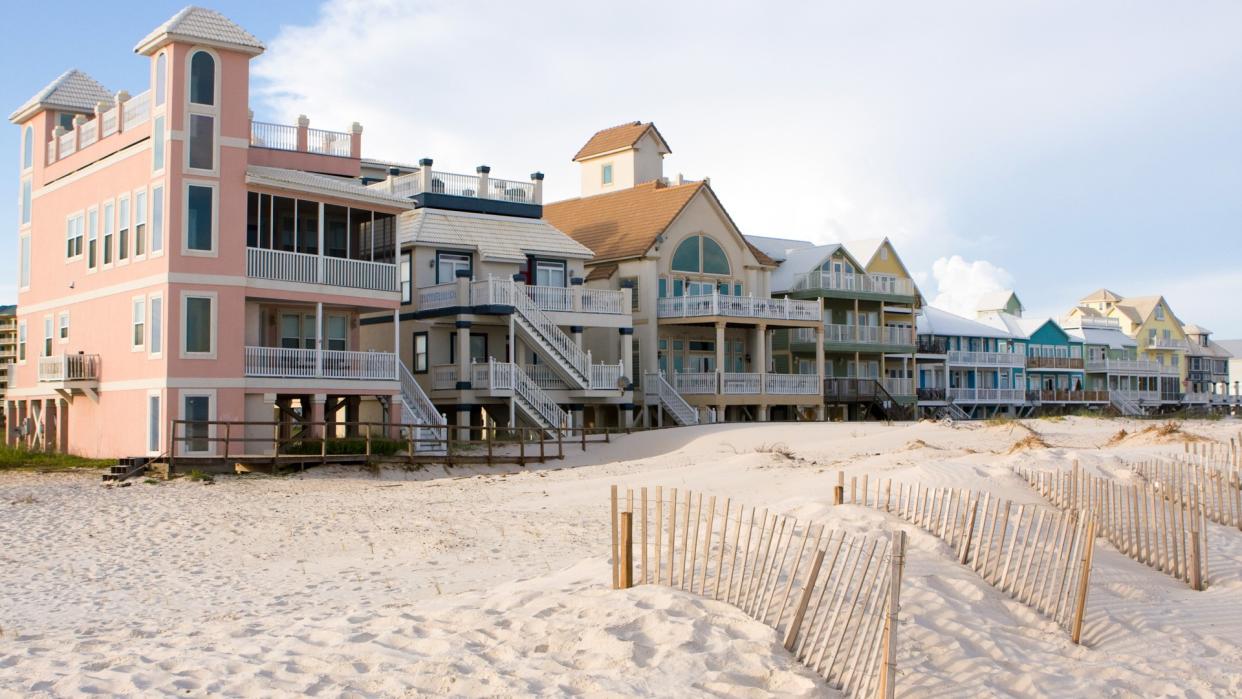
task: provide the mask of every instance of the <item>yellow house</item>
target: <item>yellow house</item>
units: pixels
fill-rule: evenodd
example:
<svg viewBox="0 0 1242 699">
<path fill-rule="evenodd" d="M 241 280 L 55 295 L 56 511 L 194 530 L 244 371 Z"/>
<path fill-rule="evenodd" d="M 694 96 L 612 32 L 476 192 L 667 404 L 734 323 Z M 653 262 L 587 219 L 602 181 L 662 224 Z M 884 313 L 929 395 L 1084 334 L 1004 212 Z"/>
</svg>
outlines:
<svg viewBox="0 0 1242 699">
<path fill-rule="evenodd" d="M 1190 347 L 1182 324 L 1162 296 L 1123 297 L 1107 289 L 1099 289 L 1080 300 L 1079 304 L 1066 314 L 1065 318 L 1111 318 L 1116 320 L 1124 333 L 1138 341 L 1138 359 L 1145 359 L 1174 369 L 1161 378 L 1160 392 L 1166 401 L 1176 400 L 1178 395 L 1184 392 L 1187 379 L 1187 367 L 1186 354 Z"/>
</svg>

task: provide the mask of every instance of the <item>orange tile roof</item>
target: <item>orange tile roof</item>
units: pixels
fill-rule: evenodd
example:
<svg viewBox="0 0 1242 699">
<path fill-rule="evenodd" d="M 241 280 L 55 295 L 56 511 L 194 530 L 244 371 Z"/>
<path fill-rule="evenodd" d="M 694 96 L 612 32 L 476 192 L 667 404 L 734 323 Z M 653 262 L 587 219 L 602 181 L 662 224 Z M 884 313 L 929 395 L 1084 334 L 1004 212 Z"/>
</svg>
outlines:
<svg viewBox="0 0 1242 699">
<path fill-rule="evenodd" d="M 595 133 L 572 159 L 576 161 L 597 155 L 632 146 L 650 129 L 654 129 L 654 124 L 635 121 L 601 130 Z M 657 137 L 663 142 L 657 131 Z"/>
<path fill-rule="evenodd" d="M 544 205 L 543 214 L 547 221 L 595 253 L 595 260 L 602 261 L 640 257 L 653 245 L 657 236 L 664 231 L 704 185 L 702 181 L 673 186 L 664 185 L 656 180 L 619 191 Z"/>
<path fill-rule="evenodd" d="M 589 266 L 589 271 L 585 279 L 586 282 L 601 280 L 608 280 L 617 271 L 618 265 L 613 263 L 594 266 Z"/>
</svg>

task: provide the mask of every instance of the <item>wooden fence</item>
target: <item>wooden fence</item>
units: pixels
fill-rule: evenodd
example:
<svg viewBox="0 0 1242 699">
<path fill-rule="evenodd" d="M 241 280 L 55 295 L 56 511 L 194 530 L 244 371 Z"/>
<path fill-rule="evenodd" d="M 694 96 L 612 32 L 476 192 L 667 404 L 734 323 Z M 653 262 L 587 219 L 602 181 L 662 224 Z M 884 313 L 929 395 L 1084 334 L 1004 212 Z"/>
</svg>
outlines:
<svg viewBox="0 0 1242 699">
<path fill-rule="evenodd" d="M 1236 453 L 1211 454 L 1204 452 L 1166 458 L 1156 458 L 1127 464 L 1135 473 L 1175 502 L 1188 503 L 1200 509 L 1204 517 L 1213 522 L 1242 530 L 1242 466 Z"/>
<path fill-rule="evenodd" d="M 617 486 L 611 488 L 613 587 L 624 589 L 636 584 L 663 584 L 730 604 L 776 630 L 795 658 L 849 697 L 893 696 L 895 685 L 896 632 L 905 549 L 904 532 L 894 532 L 890 539 L 852 535 L 762 509 L 689 491 L 640 488 L 636 503 L 634 490 L 628 489 L 619 503 Z"/>
<path fill-rule="evenodd" d="M 1071 514 L 1090 513 L 1098 524 L 1097 534 L 1104 537 L 1122 554 L 1187 583 L 1195 590 L 1204 590 L 1208 581 L 1207 552 L 1207 533 L 1202 510 L 1192 495 L 1180 495 L 1162 482 L 1158 485 L 1142 480 L 1132 483 L 1121 483 L 1109 478 L 1087 475 L 1075 461 L 1070 470 L 1047 471 L 1019 468 L 1015 471 L 1049 502 Z"/>
<path fill-rule="evenodd" d="M 852 477 L 847 491 L 843 472 L 839 472 L 833 502 L 868 506 L 896 515 L 945 541 L 954 551 L 957 560 L 1004 593 L 1043 614 L 1067 631 L 1074 643 L 1081 643 L 1094 554 L 1095 522 L 1091 517 L 994 498 L 990 493 L 950 488 L 935 488 L 876 479 L 872 488 L 869 476 Z"/>
</svg>

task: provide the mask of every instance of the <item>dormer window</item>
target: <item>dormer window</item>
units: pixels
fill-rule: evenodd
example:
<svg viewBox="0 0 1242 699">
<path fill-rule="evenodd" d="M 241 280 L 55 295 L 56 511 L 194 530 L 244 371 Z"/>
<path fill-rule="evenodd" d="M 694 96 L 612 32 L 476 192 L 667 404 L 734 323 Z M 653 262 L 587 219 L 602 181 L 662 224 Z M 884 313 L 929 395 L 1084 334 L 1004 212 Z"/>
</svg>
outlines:
<svg viewBox="0 0 1242 699">
<path fill-rule="evenodd" d="M 602 185 L 611 185 L 613 182 L 613 165 L 610 163 L 602 166 L 601 171 L 601 181 Z"/>
<path fill-rule="evenodd" d="M 215 74 L 215 61 L 213 57 L 204 51 L 199 51 L 192 56 L 190 66 L 190 102 L 194 104 L 206 105 L 210 106 L 214 104 Z"/>
<path fill-rule="evenodd" d="M 1165 317 L 1164 309 L 1162 305 L 1157 305 L 1155 309 L 1155 319 L 1163 321 Z"/>
</svg>

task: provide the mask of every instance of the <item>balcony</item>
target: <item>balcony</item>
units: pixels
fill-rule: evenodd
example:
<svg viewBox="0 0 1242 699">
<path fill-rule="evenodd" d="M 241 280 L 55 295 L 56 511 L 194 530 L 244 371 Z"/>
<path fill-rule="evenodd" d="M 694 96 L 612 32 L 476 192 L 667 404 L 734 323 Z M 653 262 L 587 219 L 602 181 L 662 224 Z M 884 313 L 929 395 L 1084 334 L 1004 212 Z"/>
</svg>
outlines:
<svg viewBox="0 0 1242 699">
<path fill-rule="evenodd" d="M 852 298 L 856 297 L 877 300 L 896 300 L 908 303 L 913 301 L 916 292 L 913 281 L 879 275 L 838 273 L 823 271 L 796 274 L 788 292 L 801 294 L 838 296 Z"/>
<path fill-rule="evenodd" d="M 1001 388 L 947 388 L 946 393 L 948 400 L 958 403 L 1023 403 L 1027 397 L 1025 389 Z"/>
<path fill-rule="evenodd" d="M 73 354 L 40 357 L 38 361 L 38 378 L 39 382 L 56 383 L 84 382 L 89 383 L 99 381 L 101 359 L 99 354 Z"/>
<path fill-rule="evenodd" d="M 947 362 L 952 365 L 1018 367 L 1027 366 L 1027 359 L 1025 355 L 1019 353 L 1005 352 L 987 352 L 954 350 L 947 353 Z"/>
<path fill-rule="evenodd" d="M 823 393 L 826 402 L 866 402 L 890 398 L 913 398 L 916 394 L 913 379 L 887 378 L 830 377 L 825 379 Z"/>
<path fill-rule="evenodd" d="M 812 374 L 783 374 L 748 372 L 683 372 L 672 374 L 670 382 L 681 395 L 749 395 L 818 396 L 820 389 L 819 376 Z"/>
<path fill-rule="evenodd" d="M 399 292 L 397 265 L 393 264 L 260 248 L 247 247 L 247 277 L 294 283 L 316 284 L 381 292 Z"/>
<path fill-rule="evenodd" d="M 46 164 L 50 165 L 74 154 L 92 148 L 95 144 L 107 141 L 116 134 L 128 132 L 150 120 L 150 91 L 131 97 L 122 91 L 113 107 L 97 111 L 94 118 L 89 120 L 80 114 L 75 120 L 73 129 L 67 131 L 58 125 L 46 145 Z M 107 155 L 110 149 L 100 148 L 99 156 Z M 122 144 L 118 142 L 112 150 L 117 150 Z"/>
<path fill-rule="evenodd" d="M 629 297 L 624 290 L 593 289 L 580 286 L 559 287 L 531 286 L 513 283 L 522 289 L 541 311 L 621 315 L 628 315 L 630 311 Z M 508 288 L 500 288 L 508 282 L 491 283 L 487 280 L 470 282 L 469 291 L 470 299 L 459 299 L 457 283 L 446 283 L 417 289 L 416 310 L 425 311 L 464 306 L 497 305 L 509 305 Z"/>
<path fill-rule="evenodd" d="M 245 347 L 245 376 L 260 378 L 333 379 L 383 381 L 398 380 L 397 357 L 394 353 L 259 347 L 249 347 Z"/>
<path fill-rule="evenodd" d="M 542 215 L 542 173 L 533 173 L 530 181 L 517 181 L 491 177 L 489 168 L 480 167 L 474 175 L 431 170 L 432 160 L 423 158 L 415 172 L 392 176 L 382 181 L 369 184 L 370 189 L 409 198 L 415 202 L 416 206 L 537 218 Z"/>
<path fill-rule="evenodd" d="M 1160 391 L 1154 390 L 1124 390 L 1112 389 L 1109 395 L 1115 395 L 1123 400 L 1139 404 L 1155 404 L 1161 402 L 1161 395 Z"/>
<path fill-rule="evenodd" d="M 783 299 L 731 296 L 715 293 L 708 295 L 668 297 L 658 299 L 657 317 L 663 319 L 685 318 L 690 319 L 718 317 L 738 318 L 753 321 L 769 320 L 782 321 L 817 322 L 820 317 L 819 303 L 814 302 Z"/>
<path fill-rule="evenodd" d="M 495 375 L 506 375 L 512 365 L 505 362 L 473 362 L 471 366 L 471 387 L 475 389 L 512 389 L 512 384 L 493 385 Z M 566 383 L 563 378 L 547 365 L 525 365 L 520 368 L 536 387 L 546 391 L 559 391 L 578 390 Z M 623 364 L 594 364 L 591 368 L 590 390 L 611 391 L 619 390 L 618 383 L 623 374 Z M 454 364 L 432 366 L 432 385 L 434 390 L 456 390 L 458 379 L 458 367 Z"/>
<path fill-rule="evenodd" d="M 1084 368 L 1084 360 L 1080 357 L 1056 356 L 1026 356 L 1026 367 L 1029 369 L 1051 369 L 1080 370 Z"/>
<path fill-rule="evenodd" d="M 356 130 L 350 133 L 308 128 L 308 122 L 304 117 L 299 120 L 299 125 L 285 125 L 255 121 L 251 121 L 250 147 L 255 148 L 307 153 L 346 158 L 358 158 L 360 150 L 361 129 L 355 125 Z M 358 149 L 354 148 L 354 141 L 358 141 Z"/>
<path fill-rule="evenodd" d="M 1178 367 L 1160 364 L 1156 361 L 1101 358 L 1092 358 L 1085 361 L 1085 367 L 1088 372 L 1100 373 L 1136 375 L 1175 375 L 1179 373 Z"/>
<path fill-rule="evenodd" d="M 1105 404 L 1110 402 L 1109 391 L 1103 390 L 1085 391 L 1079 390 L 1075 391 L 1067 390 L 1026 390 L 1026 401 L 1035 404 L 1058 403 L 1078 403 L 1083 404 L 1090 403 Z"/>
<path fill-rule="evenodd" d="M 919 337 L 917 340 L 917 353 L 921 354 L 940 355 L 946 354 L 948 351 L 947 341 L 943 339 L 937 339 L 929 337 Z"/>
<path fill-rule="evenodd" d="M 859 326 L 839 324 L 824 324 L 825 347 L 862 345 L 874 347 L 874 351 L 879 351 L 883 348 L 897 348 L 901 350 L 907 350 L 916 346 L 912 328 L 897 326 Z M 813 345 L 816 341 L 817 330 L 813 328 L 798 328 L 792 334 L 792 343 Z M 804 347 L 798 351 L 807 351 Z"/>
<path fill-rule="evenodd" d="M 1175 350 L 1188 351 L 1192 348 L 1188 341 L 1171 338 L 1158 337 L 1149 341 L 1146 345 L 1148 349 L 1154 349 Z"/>
</svg>

